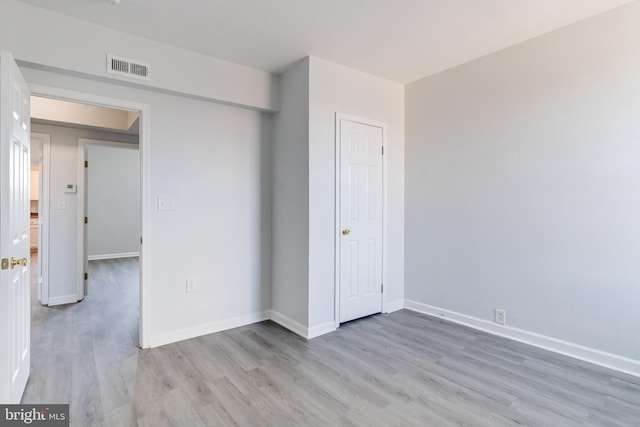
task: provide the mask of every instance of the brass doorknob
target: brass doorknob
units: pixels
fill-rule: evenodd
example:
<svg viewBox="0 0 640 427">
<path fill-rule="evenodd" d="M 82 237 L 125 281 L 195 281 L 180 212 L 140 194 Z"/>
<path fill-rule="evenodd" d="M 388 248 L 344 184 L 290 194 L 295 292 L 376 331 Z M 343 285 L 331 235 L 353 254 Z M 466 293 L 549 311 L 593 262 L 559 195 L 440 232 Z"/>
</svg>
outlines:
<svg viewBox="0 0 640 427">
<path fill-rule="evenodd" d="M 342 234 L 345 235 L 349 235 L 351 231 L 347 228 L 346 228 L 342 230 Z"/>
<path fill-rule="evenodd" d="M 11 257 L 10 264 L 11 264 L 11 268 L 13 268 L 18 265 L 25 266 L 27 265 L 27 258 L 13 259 L 15 258 Z"/>
</svg>

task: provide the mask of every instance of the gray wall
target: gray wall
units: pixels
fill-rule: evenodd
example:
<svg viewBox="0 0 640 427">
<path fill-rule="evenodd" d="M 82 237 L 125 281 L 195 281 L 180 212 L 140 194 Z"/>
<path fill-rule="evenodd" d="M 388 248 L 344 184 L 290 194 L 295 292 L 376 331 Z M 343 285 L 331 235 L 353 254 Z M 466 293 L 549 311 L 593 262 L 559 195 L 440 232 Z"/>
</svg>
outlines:
<svg viewBox="0 0 640 427">
<path fill-rule="evenodd" d="M 139 253 L 140 235 L 140 158 L 137 146 L 132 148 L 112 147 L 88 144 L 86 150 L 89 167 L 87 171 L 87 211 L 89 219 L 87 228 L 88 250 L 89 259 L 95 259 L 115 257 Z"/>
<path fill-rule="evenodd" d="M 640 308 L 640 270 L 637 263 L 640 252 L 640 61 L 640 3 L 635 3 L 553 32 L 533 40 L 411 84 L 406 87 L 406 299 L 491 321 L 495 307 L 507 309 L 507 325 L 634 359 L 640 359 Z"/>
<path fill-rule="evenodd" d="M 305 59 L 297 64 L 281 77 L 281 111 L 274 116 L 273 188 L 273 310 L 305 327 L 308 326 L 309 225 L 309 60 Z"/>
</svg>

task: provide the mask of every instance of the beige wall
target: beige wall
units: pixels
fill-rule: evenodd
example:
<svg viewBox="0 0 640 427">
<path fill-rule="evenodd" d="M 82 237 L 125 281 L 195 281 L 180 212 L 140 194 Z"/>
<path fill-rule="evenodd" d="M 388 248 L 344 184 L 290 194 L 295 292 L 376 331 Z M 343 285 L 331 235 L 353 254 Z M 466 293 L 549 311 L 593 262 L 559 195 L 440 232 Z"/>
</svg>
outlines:
<svg viewBox="0 0 640 427">
<path fill-rule="evenodd" d="M 31 118 L 66 123 L 127 131 L 131 128 L 138 116 L 138 113 L 77 103 L 63 101 L 39 97 L 31 97 Z"/>
</svg>

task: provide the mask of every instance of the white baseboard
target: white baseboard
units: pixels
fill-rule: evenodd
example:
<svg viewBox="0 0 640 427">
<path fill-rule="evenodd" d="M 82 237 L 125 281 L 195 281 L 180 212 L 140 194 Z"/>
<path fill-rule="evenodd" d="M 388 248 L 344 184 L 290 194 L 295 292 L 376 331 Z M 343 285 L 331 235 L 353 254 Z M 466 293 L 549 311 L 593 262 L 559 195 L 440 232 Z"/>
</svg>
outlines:
<svg viewBox="0 0 640 427">
<path fill-rule="evenodd" d="M 384 309 L 383 312 L 386 313 L 391 313 L 402 309 L 405 308 L 405 301 L 403 300 L 399 300 L 395 301 L 389 302 L 384 305 Z"/>
<path fill-rule="evenodd" d="M 69 295 L 54 297 L 49 297 L 47 301 L 47 306 L 53 306 L 66 304 L 75 303 L 79 301 L 81 301 L 76 294 L 72 294 L 74 295 Z"/>
<path fill-rule="evenodd" d="M 332 321 L 309 328 L 290 318 L 272 309 L 271 316 L 271 320 L 289 330 L 306 339 L 311 339 L 336 330 L 335 323 Z"/>
<path fill-rule="evenodd" d="M 125 253 L 121 253 L 105 254 L 93 255 L 89 255 L 88 258 L 89 261 L 109 259 L 125 258 L 134 257 L 139 257 L 139 252 L 129 252 Z"/>
<path fill-rule="evenodd" d="M 190 327 L 163 333 L 150 338 L 150 348 L 158 347 L 164 345 L 197 337 L 235 328 L 262 321 L 267 320 L 271 318 L 271 312 L 269 310 L 248 315 L 212 322 L 194 327 Z"/>
<path fill-rule="evenodd" d="M 405 300 L 405 308 L 420 313 L 440 318 L 492 334 L 500 336 L 564 355 L 635 376 L 640 378 L 640 361 L 609 353 L 565 341 L 520 329 L 501 325 L 485 320 L 455 312 L 410 300 Z"/>
<path fill-rule="evenodd" d="M 271 314 L 271 320 L 285 328 L 307 339 L 308 328 L 296 321 L 272 309 Z"/>
<path fill-rule="evenodd" d="M 325 334 L 332 332 L 336 330 L 336 326 L 335 321 L 331 321 L 323 324 L 317 325 L 309 328 L 307 334 L 307 339 L 312 339 Z"/>
<path fill-rule="evenodd" d="M 172 331 L 160 334 L 151 338 L 149 348 L 158 347 L 164 345 L 235 328 L 270 319 L 291 331 L 307 339 L 311 339 L 316 337 L 336 330 L 334 322 L 330 322 L 310 328 L 308 328 L 293 320 L 277 312 L 269 310 L 261 312 L 233 318 L 226 319 L 197 326 Z"/>
</svg>

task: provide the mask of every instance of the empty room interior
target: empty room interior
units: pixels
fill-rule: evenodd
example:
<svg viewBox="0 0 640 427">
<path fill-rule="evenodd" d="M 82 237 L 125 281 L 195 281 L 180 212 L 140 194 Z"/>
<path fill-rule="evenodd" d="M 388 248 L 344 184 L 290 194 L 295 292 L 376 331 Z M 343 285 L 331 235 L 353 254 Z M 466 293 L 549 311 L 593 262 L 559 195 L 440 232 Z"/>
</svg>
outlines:
<svg viewBox="0 0 640 427">
<path fill-rule="evenodd" d="M 640 0 L 444 1 L 303 1 L 2 0 L 0 6 L 1 100 L 0 275 L 0 404 L 68 405 L 70 425 L 308 426 L 640 426 Z M 32 154 L 25 167 L 15 167 L 17 147 Z"/>
</svg>

